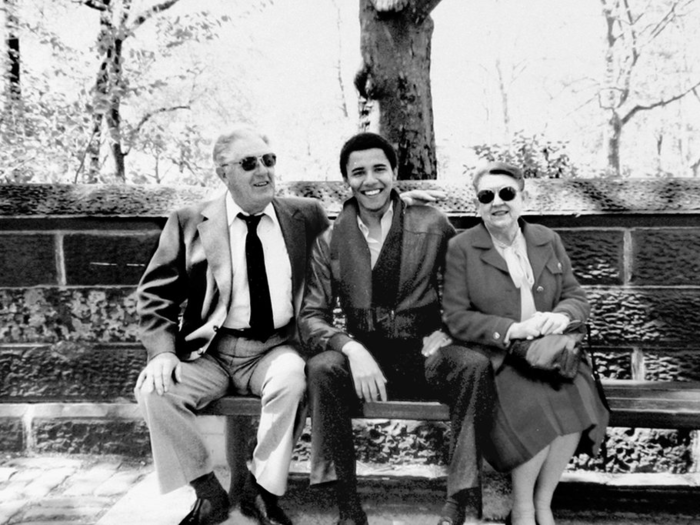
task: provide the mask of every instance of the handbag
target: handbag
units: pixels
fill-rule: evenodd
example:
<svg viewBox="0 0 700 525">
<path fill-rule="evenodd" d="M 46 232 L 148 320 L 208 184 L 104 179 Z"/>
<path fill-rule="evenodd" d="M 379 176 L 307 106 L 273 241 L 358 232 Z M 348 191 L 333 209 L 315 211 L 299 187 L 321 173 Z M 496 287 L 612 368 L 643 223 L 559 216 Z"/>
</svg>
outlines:
<svg viewBox="0 0 700 525">
<path fill-rule="evenodd" d="M 514 340 L 509 349 L 509 356 L 513 364 L 519 368 L 528 370 L 552 380 L 572 380 L 578 372 L 583 352 L 583 343 L 585 335 L 580 322 L 572 322 L 563 334 L 550 334 L 527 340 Z"/>
</svg>

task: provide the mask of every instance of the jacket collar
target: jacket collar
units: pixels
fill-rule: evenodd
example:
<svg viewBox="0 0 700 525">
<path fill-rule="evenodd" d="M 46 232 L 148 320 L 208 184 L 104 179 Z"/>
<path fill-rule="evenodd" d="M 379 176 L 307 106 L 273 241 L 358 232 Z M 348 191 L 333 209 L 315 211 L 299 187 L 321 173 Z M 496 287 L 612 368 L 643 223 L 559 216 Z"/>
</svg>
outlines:
<svg viewBox="0 0 700 525">
<path fill-rule="evenodd" d="M 547 260 L 550 256 L 549 250 L 543 250 L 542 247 L 550 243 L 551 238 L 546 232 L 548 231 L 541 228 L 536 228 L 529 224 L 520 217 L 518 223 L 526 240 L 528 257 L 532 268 L 534 277 L 536 283 L 545 265 Z M 495 267 L 504 272 L 508 272 L 507 264 L 496 249 L 489 233 L 483 221 L 477 227 L 473 244 L 475 248 L 483 250 L 481 257 L 482 261 Z"/>
</svg>

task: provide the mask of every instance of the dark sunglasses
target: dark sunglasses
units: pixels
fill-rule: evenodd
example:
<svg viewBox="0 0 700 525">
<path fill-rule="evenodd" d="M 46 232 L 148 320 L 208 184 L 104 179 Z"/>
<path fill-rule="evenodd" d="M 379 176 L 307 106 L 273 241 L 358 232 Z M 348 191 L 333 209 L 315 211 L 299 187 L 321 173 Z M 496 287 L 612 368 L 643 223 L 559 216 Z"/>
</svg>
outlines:
<svg viewBox="0 0 700 525">
<path fill-rule="evenodd" d="M 505 202 L 512 201 L 516 196 L 518 192 L 514 187 L 508 186 L 499 189 L 498 194 L 501 200 Z M 495 198 L 495 191 L 487 189 L 486 190 L 482 190 L 477 193 L 477 197 L 478 201 L 482 204 L 488 204 L 492 202 Z"/>
<path fill-rule="evenodd" d="M 240 161 L 223 164 L 223 166 L 232 165 L 240 165 L 244 171 L 252 171 L 256 169 L 258 165 L 258 160 L 265 167 L 270 168 L 276 166 L 276 155 L 271 153 L 260 156 L 250 156 L 242 158 Z"/>
</svg>

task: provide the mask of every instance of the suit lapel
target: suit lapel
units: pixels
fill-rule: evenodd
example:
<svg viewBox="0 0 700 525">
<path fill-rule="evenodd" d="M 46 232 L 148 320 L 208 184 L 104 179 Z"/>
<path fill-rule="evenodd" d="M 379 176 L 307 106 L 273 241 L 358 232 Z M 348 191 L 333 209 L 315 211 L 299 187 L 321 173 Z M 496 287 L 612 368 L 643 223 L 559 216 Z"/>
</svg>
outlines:
<svg viewBox="0 0 700 525">
<path fill-rule="evenodd" d="M 294 297 L 296 297 L 304 281 L 304 277 L 306 269 L 306 230 L 303 215 L 296 209 L 290 206 L 287 202 L 277 199 L 273 199 L 273 205 L 279 221 L 289 258 L 292 271 L 292 292 Z"/>
<path fill-rule="evenodd" d="M 219 289 L 222 298 L 230 298 L 232 283 L 232 267 L 230 241 L 224 193 L 224 196 L 213 201 L 201 211 L 204 219 L 198 227 L 203 247 L 213 275 Z"/>
</svg>

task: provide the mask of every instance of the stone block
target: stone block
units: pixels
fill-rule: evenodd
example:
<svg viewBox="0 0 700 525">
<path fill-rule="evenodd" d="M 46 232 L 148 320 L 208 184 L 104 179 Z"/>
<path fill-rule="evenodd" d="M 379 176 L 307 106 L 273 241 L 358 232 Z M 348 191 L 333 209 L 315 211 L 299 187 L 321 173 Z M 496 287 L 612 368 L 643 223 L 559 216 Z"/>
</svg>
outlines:
<svg viewBox="0 0 700 525">
<path fill-rule="evenodd" d="M 140 458 L 150 456 L 150 441 L 145 422 L 141 421 L 110 419 L 36 419 L 34 423 L 35 443 L 35 450 L 40 453 L 101 454 L 114 454 Z"/>
<path fill-rule="evenodd" d="M 632 368 L 632 349 L 603 347 L 599 348 L 594 347 L 596 367 L 601 377 L 611 379 L 632 379 L 633 375 Z"/>
<path fill-rule="evenodd" d="M 3 344 L 18 343 L 68 341 L 117 342 L 136 342 L 138 323 L 136 312 L 136 301 L 133 287 L 114 288 L 80 288 L 62 289 L 54 288 L 0 289 L 0 340 Z"/>
<path fill-rule="evenodd" d="M 90 234 L 82 233 L 65 235 L 63 245 L 66 273 L 67 285 L 137 285 L 157 244 L 159 232 L 140 233 L 136 232 L 128 234 Z"/>
<path fill-rule="evenodd" d="M 623 279 L 623 256 L 624 236 L 622 230 L 558 230 L 572 263 L 574 273 L 581 284 L 594 285 L 604 285 L 621 284 Z"/>
<path fill-rule="evenodd" d="M 41 285 L 58 285 L 57 275 L 56 254 L 54 236 L 46 234 L 1 234 L 0 239 L 0 287 L 25 287 Z"/>
<path fill-rule="evenodd" d="M 671 288 L 659 287 L 637 288 L 612 288 L 588 288 L 588 296 L 592 306 L 591 325 L 594 345 L 632 346 L 636 345 L 686 347 L 695 348 L 697 344 L 697 335 L 700 331 L 700 318 L 697 314 L 700 310 L 700 290 L 692 288 Z"/>
<path fill-rule="evenodd" d="M 26 444 L 26 439 L 23 426 L 21 419 L 12 417 L 4 417 L 0 414 L 0 451 L 7 452 L 19 452 L 24 451 Z"/>
<path fill-rule="evenodd" d="M 136 380 L 146 361 L 146 352 L 137 345 L 97 345 L 80 342 L 64 342 L 51 345 L 0 347 L 0 398 L 17 401 L 25 399 L 42 399 L 46 401 L 53 399 L 102 401 L 133 400 L 133 390 Z"/>
<path fill-rule="evenodd" d="M 640 229 L 632 232 L 634 257 L 633 258 L 632 283 L 639 285 L 653 284 L 672 285 L 700 285 L 700 259 L 698 255 L 700 251 L 700 231 L 696 228 L 656 228 L 654 229 Z"/>
<path fill-rule="evenodd" d="M 686 351 L 655 351 L 647 350 L 644 354 L 644 379 L 659 381 L 700 381 L 700 352 Z"/>
</svg>

